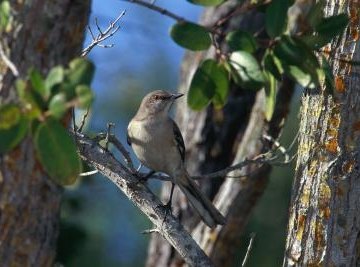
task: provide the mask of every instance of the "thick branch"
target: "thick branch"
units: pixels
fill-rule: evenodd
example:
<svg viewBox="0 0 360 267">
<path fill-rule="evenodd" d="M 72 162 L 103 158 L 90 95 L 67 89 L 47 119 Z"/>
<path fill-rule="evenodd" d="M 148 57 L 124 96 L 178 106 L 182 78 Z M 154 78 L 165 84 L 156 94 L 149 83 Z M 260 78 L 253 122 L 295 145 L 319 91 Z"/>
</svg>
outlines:
<svg viewBox="0 0 360 267">
<path fill-rule="evenodd" d="M 107 151 L 95 142 L 82 134 L 77 134 L 77 140 L 82 159 L 97 169 L 114 183 L 149 219 L 156 227 L 159 232 L 178 252 L 190 266 L 212 266 L 212 263 L 202 250 L 183 227 L 175 217 L 173 217 L 156 196 L 149 190 L 147 186 L 139 182 L 138 178 L 132 174 Z"/>
</svg>

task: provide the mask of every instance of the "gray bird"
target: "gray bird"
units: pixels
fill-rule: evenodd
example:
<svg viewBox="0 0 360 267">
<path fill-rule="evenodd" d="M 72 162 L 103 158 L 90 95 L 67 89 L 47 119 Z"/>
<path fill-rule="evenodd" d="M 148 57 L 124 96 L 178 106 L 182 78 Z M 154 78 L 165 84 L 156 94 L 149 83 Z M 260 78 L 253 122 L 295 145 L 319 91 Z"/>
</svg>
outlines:
<svg viewBox="0 0 360 267">
<path fill-rule="evenodd" d="M 176 183 L 206 224 L 212 228 L 219 224 L 225 224 L 225 219 L 212 203 L 200 190 L 198 186 L 190 177 L 186 170 L 184 162 L 185 156 L 185 145 L 180 131 L 177 125 L 169 116 L 169 110 L 176 99 L 182 96 L 182 94 L 171 94 L 165 91 L 159 90 L 149 93 L 144 97 L 136 114 L 129 124 L 127 134 L 129 146 L 131 145 L 136 155 L 141 163 L 153 171 L 166 173 L 171 177 L 173 182 Z M 172 195 L 174 184 L 173 185 L 170 195 Z"/>
</svg>

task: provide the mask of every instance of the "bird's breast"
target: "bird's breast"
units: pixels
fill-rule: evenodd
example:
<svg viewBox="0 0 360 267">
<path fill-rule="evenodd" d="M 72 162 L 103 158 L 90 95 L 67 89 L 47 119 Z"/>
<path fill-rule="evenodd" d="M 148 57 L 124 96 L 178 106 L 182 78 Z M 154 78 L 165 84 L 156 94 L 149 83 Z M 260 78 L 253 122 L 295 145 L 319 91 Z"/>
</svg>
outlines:
<svg viewBox="0 0 360 267">
<path fill-rule="evenodd" d="M 172 127 L 168 127 L 169 125 L 163 123 L 138 121 L 131 121 L 128 128 L 129 135 L 134 152 L 142 164 L 153 170 L 166 173 L 171 174 L 173 163 L 182 161 L 178 159 L 180 156 L 174 145 L 174 138 L 172 130 Z"/>
</svg>

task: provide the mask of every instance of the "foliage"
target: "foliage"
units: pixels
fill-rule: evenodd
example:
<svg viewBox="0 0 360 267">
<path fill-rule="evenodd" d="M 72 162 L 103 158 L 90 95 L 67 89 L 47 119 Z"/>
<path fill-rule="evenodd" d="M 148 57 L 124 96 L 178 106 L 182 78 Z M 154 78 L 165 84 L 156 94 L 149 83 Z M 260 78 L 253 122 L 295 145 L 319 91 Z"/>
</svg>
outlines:
<svg viewBox="0 0 360 267">
<path fill-rule="evenodd" d="M 264 88 L 266 95 L 265 118 L 270 120 L 274 111 L 277 85 L 286 76 L 304 87 L 313 88 L 323 83 L 329 93 L 333 93 L 333 77 L 331 68 L 325 56 L 320 60 L 315 54 L 325 52 L 321 49 L 338 36 L 343 33 L 349 21 L 347 14 L 341 14 L 325 17 L 323 11 L 323 1 L 314 4 L 307 15 L 307 27 L 300 32 L 292 33 L 288 28 L 288 10 L 293 4 L 294 0 L 273 0 L 269 3 L 254 5 L 254 8 L 265 11 L 265 28 L 267 35 L 267 40 L 260 39 L 250 32 L 239 30 L 226 33 L 225 41 L 228 47 L 224 49 L 217 41 L 223 33 L 218 31 L 216 25 L 207 27 L 184 21 L 180 21 L 171 28 L 170 34 L 173 40 L 182 47 L 195 51 L 206 50 L 213 44 L 218 54 L 217 61 L 207 59 L 200 64 L 193 76 L 188 95 L 188 103 L 191 108 L 199 110 L 211 103 L 218 107 L 225 105 L 230 83 L 235 83 L 244 89 L 257 90 Z M 205 6 L 215 6 L 225 2 L 220 0 L 188 0 L 192 3 Z"/>
<path fill-rule="evenodd" d="M 30 131 L 39 160 L 46 171 L 58 184 L 65 185 L 74 183 L 80 172 L 82 167 L 75 143 L 68 133 L 62 122 L 69 109 L 76 107 L 85 109 L 89 107 L 93 99 L 93 95 L 89 86 L 91 82 L 94 72 L 94 67 L 92 63 L 85 59 L 81 58 L 77 58 L 70 62 L 69 67 L 56 66 L 51 69 L 45 78 L 37 69 L 31 69 L 25 79 L 17 79 L 16 86 L 18 97 L 18 102 L 6 104 L 0 107 L 0 154 L 7 153 L 20 143 Z"/>
</svg>

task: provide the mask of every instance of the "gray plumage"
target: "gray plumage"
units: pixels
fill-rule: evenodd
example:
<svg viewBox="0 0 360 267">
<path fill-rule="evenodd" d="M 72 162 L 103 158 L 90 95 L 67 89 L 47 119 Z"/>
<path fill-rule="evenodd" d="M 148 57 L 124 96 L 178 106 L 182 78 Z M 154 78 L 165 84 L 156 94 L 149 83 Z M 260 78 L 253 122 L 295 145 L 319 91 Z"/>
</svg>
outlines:
<svg viewBox="0 0 360 267">
<path fill-rule="evenodd" d="M 169 116 L 169 111 L 174 101 L 182 95 L 176 94 L 171 94 L 165 91 L 157 90 L 146 95 L 142 101 L 138 111 L 128 126 L 127 139 L 141 163 L 150 169 L 159 172 L 163 172 L 169 175 L 185 195 L 206 224 L 210 227 L 214 227 L 218 224 L 225 224 L 225 219 L 206 196 L 201 192 L 197 184 L 191 179 L 186 170 L 184 162 L 185 156 L 185 145 L 180 131 L 177 125 Z"/>
</svg>

